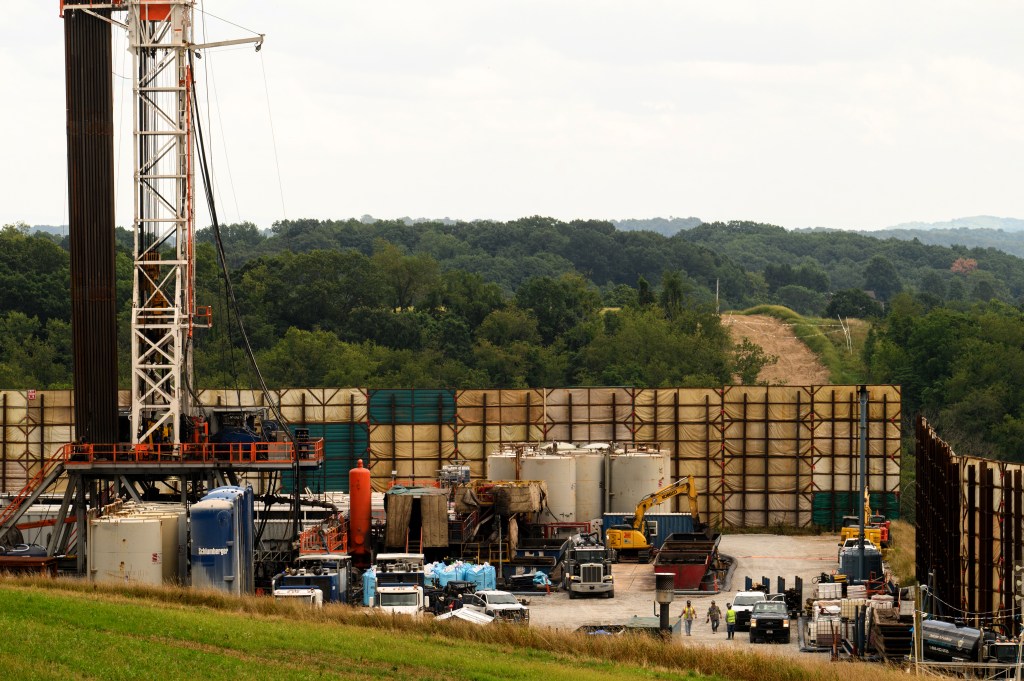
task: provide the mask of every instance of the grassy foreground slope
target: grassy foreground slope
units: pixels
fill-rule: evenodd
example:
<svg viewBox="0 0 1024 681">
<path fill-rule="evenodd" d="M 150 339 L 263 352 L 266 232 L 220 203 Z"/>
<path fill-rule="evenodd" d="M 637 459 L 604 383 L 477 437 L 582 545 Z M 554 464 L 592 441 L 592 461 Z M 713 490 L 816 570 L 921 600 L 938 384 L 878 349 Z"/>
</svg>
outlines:
<svg viewBox="0 0 1024 681">
<path fill-rule="evenodd" d="M 330 607 L 314 612 L 260 598 L 238 598 L 181 589 L 95 586 L 86 582 L 0 578 L 0 667 L 17 679 L 156 679 L 233 678 L 308 681 L 315 678 L 464 679 L 740 679 L 754 681 L 839 681 L 859 676 L 886 681 L 906 676 L 883 667 L 827 663 L 820 655 L 795 658 L 754 652 L 745 646 L 735 651 L 663 642 L 647 637 L 583 637 L 540 628 L 486 627 L 376 616 L 357 608 Z"/>
</svg>

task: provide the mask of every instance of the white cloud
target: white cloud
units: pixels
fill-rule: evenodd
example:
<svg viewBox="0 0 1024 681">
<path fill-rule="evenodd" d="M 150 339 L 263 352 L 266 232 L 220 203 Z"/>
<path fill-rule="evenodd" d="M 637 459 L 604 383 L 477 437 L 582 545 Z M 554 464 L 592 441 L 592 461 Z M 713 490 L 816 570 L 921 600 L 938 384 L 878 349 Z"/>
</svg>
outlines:
<svg viewBox="0 0 1024 681">
<path fill-rule="evenodd" d="M 460 1 L 285 5 L 224 0 L 204 0 L 207 10 L 268 35 L 260 56 L 248 49 L 208 52 L 203 65 L 215 68 L 216 93 L 209 127 L 223 218 L 249 218 L 264 226 L 282 215 L 263 72 L 267 80 L 288 217 L 347 217 L 359 214 L 511 218 L 540 212 L 562 218 L 673 215 L 764 220 L 791 226 L 879 227 L 903 221 L 941 219 L 979 213 L 1023 216 L 1024 130 L 1017 119 L 1024 108 L 1024 49 L 1018 35 L 1024 8 L 1013 2 L 869 2 L 846 6 L 817 2 L 540 1 L 484 3 Z M 3 221 L 60 222 L 64 180 L 63 28 L 51 7 L 24 2 L 7 10 L 0 34 L 0 62 L 7 91 L 19 93 L 16 105 L 0 108 L 0 126 L 16 131 L 0 181 Z M 241 30 L 208 16 L 205 24 L 211 38 L 238 37 Z M 130 219 L 130 190 L 119 191 L 119 223 Z M 125 184 L 129 162 L 122 154 L 120 184 Z"/>
</svg>

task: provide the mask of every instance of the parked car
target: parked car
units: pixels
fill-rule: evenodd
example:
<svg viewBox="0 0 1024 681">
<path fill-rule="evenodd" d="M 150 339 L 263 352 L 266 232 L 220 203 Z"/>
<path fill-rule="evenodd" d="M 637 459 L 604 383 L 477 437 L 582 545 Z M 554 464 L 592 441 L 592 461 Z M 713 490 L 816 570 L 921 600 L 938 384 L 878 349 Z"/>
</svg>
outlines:
<svg viewBox="0 0 1024 681">
<path fill-rule="evenodd" d="M 777 601 L 766 601 L 755 604 L 751 612 L 749 634 L 751 643 L 766 642 L 770 639 L 779 642 L 790 643 L 790 624 L 789 613 L 785 603 Z"/>
</svg>

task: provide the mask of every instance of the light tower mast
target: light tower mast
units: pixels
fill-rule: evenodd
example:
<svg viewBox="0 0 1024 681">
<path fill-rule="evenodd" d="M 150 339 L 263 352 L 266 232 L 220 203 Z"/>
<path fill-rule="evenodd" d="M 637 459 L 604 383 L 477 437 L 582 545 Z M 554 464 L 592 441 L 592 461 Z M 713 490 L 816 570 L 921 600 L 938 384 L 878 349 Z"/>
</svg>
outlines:
<svg viewBox="0 0 1024 681">
<path fill-rule="evenodd" d="M 182 442 L 182 417 L 191 414 L 192 335 L 195 316 L 193 253 L 194 220 L 191 121 L 192 78 L 187 52 L 192 44 L 193 0 L 172 0 L 156 3 L 143 0 L 130 0 L 126 3 L 129 46 L 133 56 L 134 128 L 134 261 L 131 342 L 132 397 L 131 420 L 133 442 Z"/>
</svg>

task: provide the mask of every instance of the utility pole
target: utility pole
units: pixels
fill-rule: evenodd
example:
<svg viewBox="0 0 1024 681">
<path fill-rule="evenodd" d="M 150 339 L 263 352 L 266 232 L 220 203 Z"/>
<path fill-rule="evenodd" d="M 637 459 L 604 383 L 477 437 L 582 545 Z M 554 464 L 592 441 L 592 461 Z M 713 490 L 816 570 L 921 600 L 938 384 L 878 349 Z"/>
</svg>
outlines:
<svg viewBox="0 0 1024 681">
<path fill-rule="evenodd" d="M 868 391 L 866 385 L 861 385 L 859 389 L 860 405 L 860 457 L 859 466 L 860 470 L 859 489 L 860 501 L 859 524 L 858 574 L 862 580 L 865 576 L 864 572 L 865 566 L 865 533 L 866 493 L 867 479 L 866 475 L 867 447 Z"/>
</svg>

